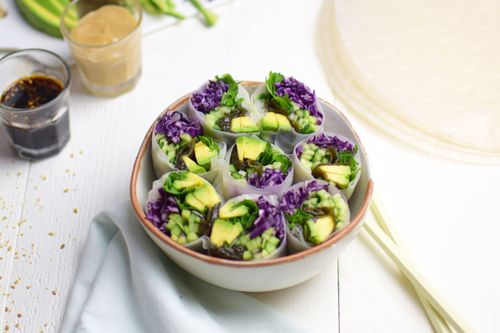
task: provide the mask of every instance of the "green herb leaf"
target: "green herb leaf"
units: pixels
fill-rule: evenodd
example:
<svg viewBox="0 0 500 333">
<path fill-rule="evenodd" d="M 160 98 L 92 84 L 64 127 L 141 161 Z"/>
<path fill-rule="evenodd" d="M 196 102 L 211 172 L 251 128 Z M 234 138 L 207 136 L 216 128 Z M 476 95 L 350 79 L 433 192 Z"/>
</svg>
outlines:
<svg viewBox="0 0 500 333">
<path fill-rule="evenodd" d="M 188 175 L 188 171 L 182 171 L 180 172 L 175 172 L 168 175 L 163 186 L 163 189 L 168 193 L 179 195 L 188 192 L 188 189 L 185 188 L 181 190 L 176 189 L 173 185 L 173 183 L 177 180 L 182 180 L 186 179 Z"/>
<path fill-rule="evenodd" d="M 280 168 L 283 173 L 286 173 L 289 169 L 291 165 L 289 158 L 285 155 L 277 151 L 269 144 L 267 144 L 266 149 L 260 154 L 258 159 L 257 161 L 263 166 L 269 165 L 274 163 L 278 162 L 282 163 Z"/>
<path fill-rule="evenodd" d="M 228 83 L 229 87 L 227 91 L 223 94 L 220 105 L 229 107 L 233 107 L 241 104 L 242 100 L 241 98 L 239 99 L 236 98 L 238 93 L 238 84 L 230 74 L 225 74 L 220 77 L 216 75 L 216 81 L 224 81 L 227 85 Z"/>
<path fill-rule="evenodd" d="M 285 216 L 289 223 L 291 228 L 292 228 L 297 224 L 303 225 L 314 216 L 302 209 L 297 209 L 294 214 L 285 214 Z"/>
<path fill-rule="evenodd" d="M 337 154 L 337 159 L 335 163 L 336 164 L 347 165 L 350 167 L 351 171 L 351 178 L 354 178 L 358 169 L 358 163 L 355 159 L 354 157 L 354 153 L 350 151 L 338 151 Z M 357 151 L 357 146 L 355 146 L 354 151 Z"/>
<path fill-rule="evenodd" d="M 234 224 L 237 223 L 241 223 L 241 224 L 245 230 L 246 229 L 250 227 L 253 223 L 257 217 L 259 209 L 256 202 L 252 200 L 246 199 L 245 199 L 235 205 L 234 208 L 236 208 L 242 206 L 246 206 L 248 209 L 248 213 L 242 216 L 236 217 L 227 220 Z"/>
<path fill-rule="evenodd" d="M 218 144 L 210 137 L 202 135 L 201 135 L 197 137 L 199 141 L 203 142 L 209 149 L 213 151 L 214 150 L 218 152 L 220 152 L 220 148 Z"/>
</svg>

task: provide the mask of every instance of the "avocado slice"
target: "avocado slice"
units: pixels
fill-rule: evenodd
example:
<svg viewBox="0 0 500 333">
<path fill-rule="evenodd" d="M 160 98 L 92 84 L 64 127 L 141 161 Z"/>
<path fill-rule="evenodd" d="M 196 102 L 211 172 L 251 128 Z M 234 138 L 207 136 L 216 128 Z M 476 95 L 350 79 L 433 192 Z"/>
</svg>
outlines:
<svg viewBox="0 0 500 333">
<path fill-rule="evenodd" d="M 189 205 L 195 209 L 201 212 L 204 212 L 207 207 L 206 207 L 205 203 L 201 201 L 192 194 L 194 193 L 188 193 L 185 198 L 185 203 Z"/>
<path fill-rule="evenodd" d="M 230 244 L 240 235 L 243 230 L 243 226 L 239 223 L 233 224 L 225 220 L 221 219 L 216 219 L 213 224 L 212 231 L 210 237 L 210 242 L 217 247 L 222 247 L 226 243 Z"/>
<path fill-rule="evenodd" d="M 206 169 L 198 164 L 190 158 L 187 156 L 185 155 L 181 157 L 185 164 L 187 168 L 190 172 L 197 173 L 202 173 L 206 172 Z"/>
<path fill-rule="evenodd" d="M 320 164 L 314 168 L 312 172 L 313 176 L 317 177 L 322 178 L 336 185 L 340 189 L 344 189 L 349 185 L 350 181 L 351 170 L 349 166 L 344 165 L 340 165 Z"/>
<path fill-rule="evenodd" d="M 183 179 L 178 179 L 173 182 L 173 187 L 178 190 L 181 191 L 185 189 L 188 191 L 194 190 L 204 184 L 204 180 L 200 177 L 193 173 L 187 173 L 185 178 Z"/>
<path fill-rule="evenodd" d="M 291 124 L 289 120 L 285 115 L 281 114 L 276 114 L 276 118 L 278 125 L 278 127 L 282 129 L 289 130 L 291 129 Z"/>
<path fill-rule="evenodd" d="M 244 117 L 237 117 L 232 119 L 231 122 L 231 131 L 235 132 L 236 133 L 244 133 L 255 132 L 259 130 L 259 129 L 257 125 L 251 118 L 247 116 L 242 116 Z"/>
<path fill-rule="evenodd" d="M 193 192 L 192 193 L 192 194 L 196 199 L 200 201 L 206 206 L 210 208 L 211 208 L 217 205 L 220 201 L 219 195 L 211 185 L 205 183 L 205 184 L 200 187 Z"/>
<path fill-rule="evenodd" d="M 268 130 L 273 131 L 277 130 L 279 126 L 278 122 L 276 118 L 276 113 L 270 112 L 269 112 L 262 118 L 261 122 L 261 126 L 263 130 Z"/>
<path fill-rule="evenodd" d="M 315 222 L 311 220 L 308 220 L 305 225 L 305 233 L 307 236 L 309 242 L 316 245 L 321 243 L 325 241 L 333 231 L 335 226 L 335 221 L 331 215 L 325 215 L 317 218 Z"/>
<path fill-rule="evenodd" d="M 206 145 L 202 142 L 200 141 L 195 144 L 194 151 L 196 160 L 198 164 L 203 165 L 209 164 L 212 158 L 217 156 L 217 151 L 213 150 L 212 150 Z"/>
<path fill-rule="evenodd" d="M 219 216 L 224 219 L 227 219 L 244 215 L 248 213 L 248 207 L 244 205 L 239 205 L 238 207 L 239 202 L 228 202 L 222 206 L 219 211 Z"/>
<path fill-rule="evenodd" d="M 245 158 L 253 160 L 257 160 L 259 156 L 266 148 L 268 143 L 264 141 L 257 138 L 251 137 L 238 137 L 236 140 L 236 147 L 238 152 L 238 156 L 241 162 Z"/>
<path fill-rule="evenodd" d="M 262 119 L 261 122 L 261 126 L 263 130 L 267 130 L 274 131 L 278 130 L 278 128 L 287 129 L 291 129 L 291 125 L 287 117 L 284 115 L 277 113 L 272 112 L 268 112 Z"/>
</svg>

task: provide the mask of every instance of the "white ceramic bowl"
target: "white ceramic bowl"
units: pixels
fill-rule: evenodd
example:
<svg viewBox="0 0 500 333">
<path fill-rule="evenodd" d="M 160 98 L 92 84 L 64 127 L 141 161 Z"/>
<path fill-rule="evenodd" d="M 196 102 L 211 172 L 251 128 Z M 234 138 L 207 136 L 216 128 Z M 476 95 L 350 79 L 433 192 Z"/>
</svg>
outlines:
<svg viewBox="0 0 500 333">
<path fill-rule="evenodd" d="M 277 290 L 293 286 L 303 282 L 313 277 L 334 261 L 355 236 L 361 227 L 370 202 L 373 189 L 373 183 L 370 177 L 370 172 L 365 150 L 355 132 L 345 116 L 332 105 L 320 100 L 327 116 L 325 130 L 341 135 L 349 139 L 359 146 L 361 153 L 362 174 L 355 191 L 349 201 L 351 216 L 351 223 L 327 241 L 308 250 L 295 254 L 266 261 L 258 261 L 250 262 L 234 261 L 212 257 L 190 250 L 178 244 L 161 232 L 150 222 L 145 217 L 147 194 L 155 178 L 150 150 L 152 133 L 155 123 L 151 126 L 141 146 L 134 164 L 130 186 L 131 203 L 140 223 L 151 238 L 163 251 L 169 257 L 182 268 L 196 276 L 212 284 L 229 289 L 251 292 L 259 292 Z M 175 110 L 187 111 L 189 94 L 169 106 L 163 113 Z M 259 82 L 244 82 L 246 86 L 252 88 Z"/>
</svg>

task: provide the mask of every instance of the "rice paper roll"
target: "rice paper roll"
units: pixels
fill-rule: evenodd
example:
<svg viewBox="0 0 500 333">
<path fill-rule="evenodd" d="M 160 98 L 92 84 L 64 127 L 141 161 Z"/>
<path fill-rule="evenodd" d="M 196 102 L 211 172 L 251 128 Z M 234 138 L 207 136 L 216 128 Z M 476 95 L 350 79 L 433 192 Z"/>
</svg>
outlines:
<svg viewBox="0 0 500 333">
<path fill-rule="evenodd" d="M 345 137 L 330 133 L 322 133 L 310 137 L 298 143 L 294 149 L 293 154 L 293 158 L 295 169 L 295 182 L 298 182 L 310 179 L 322 179 L 329 182 L 339 189 L 348 200 L 354 191 L 361 175 L 362 169 L 359 150 L 357 146 Z"/>
<path fill-rule="evenodd" d="M 291 153 L 295 145 L 302 140 L 314 133 L 318 133 L 323 130 L 325 117 L 323 109 L 320 102 L 316 97 L 315 92 L 301 82 L 292 77 L 285 77 L 279 73 L 270 72 L 264 84 L 261 85 L 252 93 L 251 98 L 256 110 L 263 115 L 260 122 L 261 132 L 261 137 L 266 140 L 277 145 L 287 153 Z"/>
<path fill-rule="evenodd" d="M 205 179 L 193 173 L 185 171 L 173 171 L 165 174 L 159 179 L 153 182 L 152 188 L 148 194 L 146 218 L 150 221 L 162 232 L 179 244 L 196 251 L 201 251 L 208 247 L 208 239 L 214 217 L 218 214 L 219 207 L 222 202 L 222 198 L 210 183 Z"/>
<path fill-rule="evenodd" d="M 311 180 L 303 182 L 297 183 L 279 197 L 280 207 L 284 215 L 286 223 L 288 253 L 295 253 L 303 251 L 320 244 L 331 238 L 336 232 L 344 228 L 350 221 L 350 212 L 346 199 L 336 187 L 324 181 L 318 180 Z"/>
<path fill-rule="evenodd" d="M 228 199 L 243 194 L 259 194 L 266 195 L 275 194 L 281 192 L 293 184 L 293 164 L 290 157 L 284 153 L 281 149 L 255 136 L 237 137 L 235 144 L 230 148 L 226 157 L 226 165 L 222 172 L 222 192 L 225 198 Z"/>
<path fill-rule="evenodd" d="M 160 177 L 167 172 L 179 170 L 186 170 L 197 174 L 211 182 L 220 182 L 220 171 L 224 163 L 227 147 L 225 143 L 221 141 L 213 139 L 205 135 L 199 122 L 191 119 L 179 111 L 166 112 L 157 122 L 152 135 L 152 154 L 153 164 L 156 176 Z"/>
<path fill-rule="evenodd" d="M 261 115 L 255 109 L 251 102 L 250 97 L 246 89 L 235 81 L 230 74 L 224 74 L 223 76 L 210 80 L 193 93 L 189 99 L 189 111 L 190 115 L 201 123 L 206 133 L 211 136 L 225 142 L 229 145 L 233 143 L 237 137 L 250 133 L 259 133 L 259 122 Z"/>
<path fill-rule="evenodd" d="M 268 260 L 286 255 L 286 242 L 285 221 L 275 196 L 248 195 L 248 194 L 231 199 L 221 206 L 213 225 L 209 242 L 208 255 L 226 259 L 246 261 L 255 260 Z"/>
</svg>

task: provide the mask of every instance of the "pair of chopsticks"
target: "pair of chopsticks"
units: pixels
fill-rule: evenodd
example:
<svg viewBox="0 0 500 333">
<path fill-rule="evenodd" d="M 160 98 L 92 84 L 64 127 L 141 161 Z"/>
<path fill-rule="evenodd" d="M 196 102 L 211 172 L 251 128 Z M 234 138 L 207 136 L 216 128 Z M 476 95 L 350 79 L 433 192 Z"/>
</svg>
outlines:
<svg viewBox="0 0 500 333">
<path fill-rule="evenodd" d="M 412 263 L 410 258 L 403 248 L 401 243 L 391 228 L 387 219 L 387 214 L 382 210 L 378 201 L 374 199 L 371 204 L 371 211 L 376 221 L 369 215 L 363 226 L 364 230 L 367 232 L 398 267 L 401 272 L 410 282 L 415 290 L 427 316 L 436 333 L 445 333 L 449 332 L 468 333 L 473 331 L 457 314 L 438 294 L 420 274 Z"/>
</svg>

